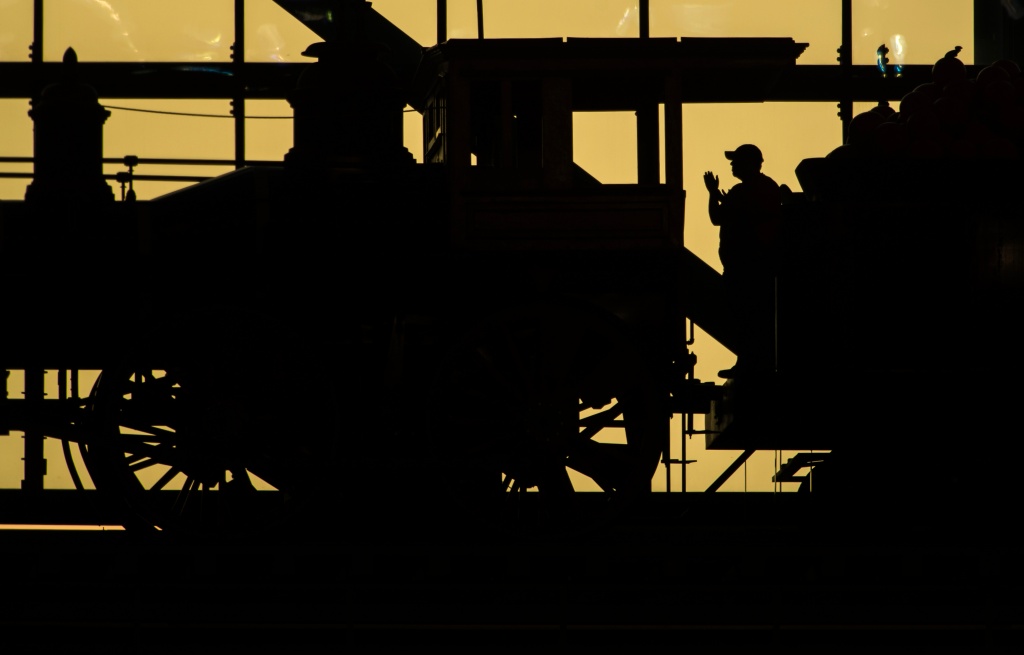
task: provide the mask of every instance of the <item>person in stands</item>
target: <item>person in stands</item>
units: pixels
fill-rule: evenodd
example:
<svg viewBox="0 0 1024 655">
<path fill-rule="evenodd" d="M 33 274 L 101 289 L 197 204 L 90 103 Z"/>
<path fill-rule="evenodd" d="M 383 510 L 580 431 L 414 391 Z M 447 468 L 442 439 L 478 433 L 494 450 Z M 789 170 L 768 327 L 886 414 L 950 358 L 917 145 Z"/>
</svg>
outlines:
<svg viewBox="0 0 1024 655">
<path fill-rule="evenodd" d="M 730 161 L 733 175 L 741 181 L 726 192 L 720 188 L 719 178 L 710 171 L 704 173 L 704 181 L 709 194 L 708 211 L 712 224 L 720 228 L 719 254 L 723 269 L 723 280 L 736 327 L 736 366 L 718 373 L 720 377 L 731 378 L 773 371 L 775 367 L 775 297 L 778 242 L 783 193 L 778 184 L 762 172 L 763 156 L 761 150 L 754 144 L 742 144 L 734 150 L 725 152 L 726 159 Z"/>
</svg>

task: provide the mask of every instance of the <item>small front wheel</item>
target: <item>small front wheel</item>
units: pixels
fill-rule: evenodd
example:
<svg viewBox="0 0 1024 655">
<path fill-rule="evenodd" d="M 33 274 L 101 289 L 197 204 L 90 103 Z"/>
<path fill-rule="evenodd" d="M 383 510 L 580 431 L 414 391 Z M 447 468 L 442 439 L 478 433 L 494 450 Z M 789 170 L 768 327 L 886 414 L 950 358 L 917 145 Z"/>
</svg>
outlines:
<svg viewBox="0 0 1024 655">
<path fill-rule="evenodd" d="M 83 459 L 98 490 L 128 507 L 133 525 L 185 532 L 248 532 L 269 529 L 291 518 L 296 508 L 328 487 L 337 447 L 339 398 L 332 388 L 330 372 L 321 360 L 249 313 L 219 312 L 186 322 L 164 336 L 170 340 L 133 352 L 124 362 L 103 370 L 93 388 L 88 401 Z"/>
</svg>

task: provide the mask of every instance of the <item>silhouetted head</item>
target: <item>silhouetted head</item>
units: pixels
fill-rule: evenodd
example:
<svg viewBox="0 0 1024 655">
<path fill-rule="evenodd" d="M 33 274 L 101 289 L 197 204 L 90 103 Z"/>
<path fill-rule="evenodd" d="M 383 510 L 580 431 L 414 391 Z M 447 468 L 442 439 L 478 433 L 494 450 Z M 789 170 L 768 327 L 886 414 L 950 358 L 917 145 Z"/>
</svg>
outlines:
<svg viewBox="0 0 1024 655">
<path fill-rule="evenodd" d="M 741 180 L 746 179 L 759 172 L 760 172 L 763 161 L 763 156 L 760 150 L 756 145 L 750 144 L 744 144 L 731 151 L 726 151 L 725 156 L 731 163 L 733 175 Z"/>
</svg>

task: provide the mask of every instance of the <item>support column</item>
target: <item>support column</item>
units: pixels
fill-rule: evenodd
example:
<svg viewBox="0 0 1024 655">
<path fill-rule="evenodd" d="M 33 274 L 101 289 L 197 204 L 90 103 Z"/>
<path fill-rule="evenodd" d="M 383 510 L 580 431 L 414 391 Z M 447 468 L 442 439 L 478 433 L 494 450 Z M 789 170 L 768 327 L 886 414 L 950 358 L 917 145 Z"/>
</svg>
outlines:
<svg viewBox="0 0 1024 655">
<path fill-rule="evenodd" d="M 852 77 L 852 34 L 853 30 L 852 23 L 852 0 L 842 0 L 841 15 L 842 43 L 837 51 L 839 55 L 837 59 L 845 82 L 842 86 L 843 90 L 838 105 L 838 115 L 841 121 L 842 137 L 842 143 L 846 144 L 849 134 L 849 126 L 853 116 L 853 101 L 849 91 Z"/>
<path fill-rule="evenodd" d="M 658 107 L 657 103 L 645 103 L 636 111 L 637 123 L 637 180 L 639 185 L 656 185 L 660 183 L 660 170 Z"/>
<path fill-rule="evenodd" d="M 470 175 L 472 149 L 471 140 L 471 89 L 468 81 L 463 75 L 453 74 L 446 77 L 447 97 L 442 127 L 445 152 L 444 157 L 449 176 L 451 198 L 451 237 L 454 243 L 464 242 L 466 231 L 466 211 L 464 194 Z"/>
<path fill-rule="evenodd" d="M 7 436 L 9 433 L 4 418 L 6 415 L 4 411 L 3 404 L 8 399 L 8 381 L 10 373 L 6 368 L 4 364 L 0 363 L 0 436 Z"/>
<path fill-rule="evenodd" d="M 545 185 L 549 188 L 567 188 L 571 186 L 572 180 L 573 151 L 572 98 L 572 86 L 570 78 L 548 78 L 543 81 L 542 99 L 543 133 L 542 139 L 543 177 Z"/>
<path fill-rule="evenodd" d="M 513 169 L 516 165 L 516 147 L 514 133 L 515 128 L 514 123 L 513 92 L 511 80 L 506 79 L 501 81 L 500 96 L 500 135 L 499 166 L 504 169 Z"/>
<path fill-rule="evenodd" d="M 436 43 L 444 43 L 447 39 L 447 0 L 437 0 L 437 8 Z"/>
<path fill-rule="evenodd" d="M 43 0 L 33 0 L 33 41 L 30 45 L 30 59 L 32 63 L 41 64 L 43 61 L 43 37 L 44 33 L 43 26 Z"/>
<path fill-rule="evenodd" d="M 659 156 L 659 148 L 658 107 L 656 102 L 646 102 L 639 106 L 636 113 L 637 119 L 637 150 L 638 184 L 643 185 L 657 185 L 660 181 L 659 169 L 660 165 Z M 646 39 L 650 38 L 649 0 L 639 0 L 639 39 Z"/>
<path fill-rule="evenodd" d="M 682 111 L 681 86 L 679 76 L 671 75 L 666 79 L 665 88 L 664 119 L 664 130 L 665 182 L 671 191 L 683 189 Z"/>
<path fill-rule="evenodd" d="M 471 162 L 471 95 L 468 80 L 461 76 L 451 75 L 447 77 L 448 93 L 445 120 L 443 137 L 446 143 L 446 162 L 452 169 L 452 174 L 464 174 L 464 169 L 469 167 Z"/>
<path fill-rule="evenodd" d="M 21 488 L 26 491 L 42 491 L 44 487 L 44 477 L 46 473 L 46 461 L 44 455 L 44 436 L 38 428 L 33 426 L 25 431 L 23 439 L 24 443 L 24 473 Z M 44 387 L 45 371 L 40 368 L 27 368 L 24 372 L 24 394 L 26 402 L 30 404 L 41 403 L 45 396 Z"/>
<path fill-rule="evenodd" d="M 244 167 L 246 158 L 246 105 L 244 72 L 245 50 L 245 23 L 244 0 L 234 0 L 234 43 L 232 47 L 232 68 L 234 73 L 235 87 L 235 92 L 231 102 L 231 111 L 234 118 L 235 163 L 236 169 Z"/>
</svg>

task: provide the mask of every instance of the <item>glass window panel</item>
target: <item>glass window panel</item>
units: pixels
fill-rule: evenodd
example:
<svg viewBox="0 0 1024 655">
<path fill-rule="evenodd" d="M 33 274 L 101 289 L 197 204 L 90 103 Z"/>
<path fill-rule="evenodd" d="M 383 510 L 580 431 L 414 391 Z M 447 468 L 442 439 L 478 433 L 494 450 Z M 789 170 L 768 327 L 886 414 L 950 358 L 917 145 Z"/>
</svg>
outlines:
<svg viewBox="0 0 1024 655">
<path fill-rule="evenodd" d="M 448 39 L 462 39 L 477 38 L 476 0 L 448 0 L 447 5 L 448 14 L 447 22 Z M 486 22 L 485 25 L 485 36 L 490 36 L 486 31 Z M 487 15 L 485 7 L 485 19 Z"/>
<path fill-rule="evenodd" d="M 30 109 L 29 99 L 17 98 L 0 98 L 0 152 L 0 156 L 31 156 L 33 149 L 33 123 L 28 113 Z"/>
<path fill-rule="evenodd" d="M 637 184 L 637 136 L 636 117 L 634 112 L 604 112 L 582 113 L 578 112 L 573 114 L 573 161 L 601 182 L 607 184 Z"/>
<path fill-rule="evenodd" d="M 23 478 L 24 465 L 23 461 L 24 453 L 24 441 L 19 437 L 23 436 L 23 432 L 12 431 L 0 441 L 0 489 L 20 489 Z"/>
<path fill-rule="evenodd" d="M 651 37 L 790 37 L 799 42 L 809 43 L 808 47 L 796 62 L 800 64 L 837 64 L 837 48 L 841 42 L 841 3 L 818 0 L 788 0 L 784 2 L 766 2 L 762 0 L 651 0 Z"/>
<path fill-rule="evenodd" d="M 433 45 L 436 41 L 436 2 L 432 0 L 422 0 L 418 2 L 411 2 L 407 0 L 372 0 L 372 7 L 379 13 L 414 40 L 423 46 Z"/>
<path fill-rule="evenodd" d="M 233 39 L 233 3 L 229 0 L 176 0 L 172 2 L 156 2 L 145 0 L 50 0 L 44 4 L 44 60 L 59 61 L 68 47 L 73 47 L 82 61 L 230 61 Z"/>
<path fill-rule="evenodd" d="M 574 0 L 558 2 L 549 0 L 489 0 L 484 3 L 485 37 L 492 38 L 595 37 L 635 37 L 639 35 L 635 2 L 628 0 Z"/>
<path fill-rule="evenodd" d="M 250 1 L 245 4 L 245 28 L 246 32 L 245 55 L 246 61 L 265 62 L 307 63 L 312 60 L 300 55 L 310 44 L 323 40 L 301 22 L 271 0 Z"/>
<path fill-rule="evenodd" d="M 421 163 L 423 162 L 423 115 L 407 106 L 405 110 L 403 124 L 403 142 L 405 146 L 413 156 L 415 161 Z"/>
<path fill-rule="evenodd" d="M 26 190 L 31 181 L 31 174 L 33 170 L 32 164 L 4 163 L 0 165 L 0 171 L 6 174 L 27 174 L 29 177 L 0 177 L 0 200 L 24 200 Z"/>
<path fill-rule="evenodd" d="M 30 107 L 28 99 L 0 99 L 0 129 L 3 133 L 0 137 L 0 157 L 31 157 L 33 153 L 33 125 L 28 113 Z M 0 200 L 24 200 L 25 190 L 31 179 L 19 178 L 0 178 Z M 0 162 L 0 171 L 7 173 L 32 173 L 32 164 L 6 163 Z"/>
<path fill-rule="evenodd" d="M 33 4 L 31 0 L 0 0 L 0 61 L 28 61 L 30 57 L 30 51 L 29 47 L 33 39 Z"/>
<path fill-rule="evenodd" d="M 635 37 L 639 35 L 636 2 L 632 0 L 488 0 L 484 3 L 484 33 L 487 38 L 601 37 Z M 477 38 L 476 0 L 448 0 L 448 29 L 450 38 Z"/>
<path fill-rule="evenodd" d="M 114 99 L 100 101 L 112 111 L 104 127 L 104 158 L 121 158 L 127 155 L 135 155 L 141 158 L 209 159 L 229 160 L 234 158 L 234 133 L 229 100 L 185 100 L 177 99 L 139 100 Z M 231 167 L 144 164 L 134 170 L 139 175 L 164 175 L 213 176 L 229 171 Z M 188 185 L 193 182 L 157 182 L 140 180 L 134 184 L 139 199 L 148 199 Z M 105 167 L 105 173 L 114 173 L 126 169 L 120 165 L 112 164 Z M 178 113 L 168 114 L 132 111 L 112 107 L 121 107 Z M 217 117 L 185 115 L 179 114 L 205 114 Z"/>
<path fill-rule="evenodd" d="M 101 99 L 101 104 L 109 108 L 111 113 L 104 126 L 104 157 L 119 157 L 130 154 L 142 157 L 231 159 L 234 154 L 232 121 L 229 100 L 165 99 Z"/>
<path fill-rule="evenodd" d="M 293 111 L 286 100 L 246 100 L 246 116 L 249 117 L 246 122 L 246 159 L 254 160 L 282 161 L 285 154 L 292 147 L 294 139 L 293 130 L 293 120 L 278 117 L 292 117 Z M 275 117 L 273 118 L 256 118 L 258 117 Z"/>
<path fill-rule="evenodd" d="M 974 64 L 973 32 L 974 28 L 974 4 L 972 0 L 853 0 L 853 64 L 872 65 L 877 61 L 876 51 L 881 44 L 886 44 L 889 49 L 888 58 L 891 64 L 932 64 L 958 44 L 964 49 L 958 56 L 966 64 Z"/>
</svg>

